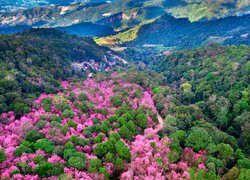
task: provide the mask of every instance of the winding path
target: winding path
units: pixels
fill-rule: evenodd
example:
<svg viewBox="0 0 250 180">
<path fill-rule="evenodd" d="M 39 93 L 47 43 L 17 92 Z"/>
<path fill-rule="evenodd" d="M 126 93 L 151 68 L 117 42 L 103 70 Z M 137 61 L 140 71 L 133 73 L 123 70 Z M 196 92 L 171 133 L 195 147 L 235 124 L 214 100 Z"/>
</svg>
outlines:
<svg viewBox="0 0 250 180">
<path fill-rule="evenodd" d="M 153 131 L 147 134 L 145 134 L 145 138 L 147 138 L 158 133 L 158 132 L 162 130 L 164 121 L 163 122 L 163 118 L 158 114 L 160 113 L 157 113 L 157 118 L 159 123 Z"/>
</svg>

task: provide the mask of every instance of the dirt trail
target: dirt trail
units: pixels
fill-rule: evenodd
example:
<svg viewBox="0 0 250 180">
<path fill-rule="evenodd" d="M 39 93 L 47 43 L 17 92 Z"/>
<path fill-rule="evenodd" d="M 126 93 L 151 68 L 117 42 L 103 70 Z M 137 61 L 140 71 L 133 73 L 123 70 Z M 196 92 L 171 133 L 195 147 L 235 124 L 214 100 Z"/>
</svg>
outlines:
<svg viewBox="0 0 250 180">
<path fill-rule="evenodd" d="M 155 133 L 158 133 L 163 127 L 164 121 L 162 117 L 157 113 L 157 117 L 159 124 L 157 126 L 155 130 Z"/>
<path fill-rule="evenodd" d="M 158 112 L 157 114 L 157 118 L 159 123 L 154 130 L 154 131 L 151 132 L 147 134 L 145 134 L 145 138 L 147 138 L 156 134 L 160 131 L 161 131 L 161 130 L 163 127 L 163 123 L 164 123 L 163 119 L 159 114 Z"/>
</svg>

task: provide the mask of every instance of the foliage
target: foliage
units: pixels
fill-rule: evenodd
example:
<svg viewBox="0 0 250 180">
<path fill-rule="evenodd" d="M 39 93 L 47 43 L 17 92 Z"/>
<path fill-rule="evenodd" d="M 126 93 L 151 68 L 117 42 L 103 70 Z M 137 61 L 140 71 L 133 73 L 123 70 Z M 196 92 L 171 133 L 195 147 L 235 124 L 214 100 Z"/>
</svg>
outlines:
<svg viewBox="0 0 250 180">
<path fill-rule="evenodd" d="M 0 150 L 0 163 L 4 162 L 7 158 L 7 157 L 4 151 L 2 150 Z"/>
<path fill-rule="evenodd" d="M 194 150 L 198 151 L 202 149 L 205 149 L 210 142 L 211 142 L 211 138 L 207 132 L 203 129 L 202 128 L 198 128 L 194 127 L 195 128 L 192 128 L 185 141 L 185 145 L 188 146 L 192 147 Z"/>
<path fill-rule="evenodd" d="M 36 150 L 41 149 L 48 153 L 52 153 L 53 152 L 55 147 L 54 144 L 47 139 L 40 139 L 42 140 L 38 140 L 34 145 L 34 149 Z"/>
<path fill-rule="evenodd" d="M 64 172 L 63 170 L 63 166 L 59 164 L 53 164 L 45 162 L 45 163 L 40 164 L 40 165 L 35 168 L 34 173 L 39 175 L 39 177 L 43 178 L 47 178 L 53 176 L 58 176 Z"/>
<path fill-rule="evenodd" d="M 91 172 L 98 172 L 102 165 L 101 160 L 96 158 L 94 158 L 90 160 L 89 165 L 89 169 L 87 169 Z"/>
<path fill-rule="evenodd" d="M 33 142 L 34 143 L 38 140 L 44 138 L 44 134 L 41 132 L 37 132 L 36 130 L 33 130 L 29 131 L 26 135 L 25 140 L 28 141 L 32 143 Z"/>
<path fill-rule="evenodd" d="M 68 166 L 71 167 L 78 168 L 76 169 L 82 170 L 85 166 L 84 160 L 80 157 L 78 156 L 74 157 L 70 157 L 68 161 Z"/>
</svg>

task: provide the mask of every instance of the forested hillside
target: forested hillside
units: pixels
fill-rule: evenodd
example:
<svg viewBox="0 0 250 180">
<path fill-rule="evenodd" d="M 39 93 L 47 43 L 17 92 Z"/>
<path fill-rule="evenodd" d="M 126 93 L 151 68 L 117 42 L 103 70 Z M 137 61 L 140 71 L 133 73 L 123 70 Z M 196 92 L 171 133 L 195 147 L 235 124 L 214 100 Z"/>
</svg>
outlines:
<svg viewBox="0 0 250 180">
<path fill-rule="evenodd" d="M 184 180 L 250 180 L 250 22 L 250 0 L 114 0 L 110 1 L 100 0 L 40 0 L 36 1 L 26 0 L 0 0 L 0 180 Z"/>
<path fill-rule="evenodd" d="M 241 45 L 243 46 L 238 47 L 234 46 L 226 47 L 213 46 L 200 49 L 188 50 L 174 53 L 157 61 L 150 62 L 150 67 L 163 75 L 166 79 L 166 83 L 176 90 L 178 94 L 177 99 L 186 107 L 182 109 L 183 113 L 188 113 L 192 109 L 201 111 L 204 116 L 203 117 L 207 122 L 237 139 L 237 144 L 243 149 L 248 157 L 250 154 L 250 144 L 249 128 L 250 112 L 250 97 L 249 93 L 250 75 L 250 47 Z M 183 130 L 193 127 L 193 121 L 191 113 L 191 117 L 185 115 L 183 121 L 177 127 Z M 173 111 L 174 114 L 178 108 Z M 161 109 L 161 104 L 158 105 Z"/>
<path fill-rule="evenodd" d="M 249 27 L 250 15 L 243 16 L 239 17 L 229 17 L 221 19 L 204 22 L 190 22 L 187 18 L 177 19 L 169 15 L 165 15 L 152 21 L 147 21 L 133 28 L 126 31 L 113 36 L 97 39 L 96 42 L 100 44 L 107 45 L 111 45 L 115 44 L 135 48 L 135 47 L 152 46 L 163 46 L 167 48 L 181 49 L 198 47 L 209 44 L 213 44 L 217 43 L 222 44 L 237 44 L 235 45 L 245 44 L 250 45 Z"/>
<path fill-rule="evenodd" d="M 33 99 L 37 94 L 45 92 L 50 93 L 59 91 L 60 84 L 58 80 L 76 77 L 84 78 L 86 75 L 85 71 L 90 71 L 97 69 L 104 69 L 110 66 L 110 63 L 114 61 L 111 56 L 107 53 L 108 49 L 98 46 L 91 38 L 82 38 L 69 35 L 57 30 L 51 29 L 33 29 L 24 33 L 13 35 L 0 35 L 0 86 L 0 112 L 13 110 L 18 114 L 28 111 L 28 107 L 20 111 L 21 106 L 31 105 L 33 103 L 28 99 Z M 72 62 L 82 63 L 87 62 L 86 67 L 83 71 L 83 69 L 72 66 Z"/>
</svg>

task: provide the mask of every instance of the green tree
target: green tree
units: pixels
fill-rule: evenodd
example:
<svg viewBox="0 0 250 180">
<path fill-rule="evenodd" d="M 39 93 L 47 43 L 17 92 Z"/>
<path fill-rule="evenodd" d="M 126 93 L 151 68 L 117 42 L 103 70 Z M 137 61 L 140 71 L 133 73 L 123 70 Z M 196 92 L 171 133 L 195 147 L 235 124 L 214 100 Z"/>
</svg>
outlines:
<svg viewBox="0 0 250 180">
<path fill-rule="evenodd" d="M 125 126 L 125 125 L 121 127 L 119 133 L 122 138 L 126 138 L 127 139 L 130 141 L 132 140 L 133 135 L 129 129 Z"/>
<path fill-rule="evenodd" d="M 68 165 L 69 167 L 73 167 L 77 169 L 82 170 L 84 169 L 85 165 L 84 159 L 78 156 L 74 157 L 70 157 L 68 161 Z"/>
<path fill-rule="evenodd" d="M 118 107 L 120 107 L 122 103 L 122 98 L 117 96 L 112 96 L 111 95 L 110 100 L 113 106 Z"/>
<path fill-rule="evenodd" d="M 131 154 L 129 148 L 120 140 L 115 144 L 117 155 L 118 153 L 118 156 L 124 159 L 130 160 Z"/>
<path fill-rule="evenodd" d="M 145 114 L 141 113 L 139 113 L 136 117 L 137 122 L 139 127 L 141 127 L 143 129 L 147 128 L 147 118 Z"/>
<path fill-rule="evenodd" d="M 228 109 L 225 107 L 221 108 L 221 109 L 216 118 L 216 122 L 219 126 L 220 130 L 223 126 L 223 128 L 226 128 L 228 123 L 228 119 L 227 115 L 228 113 Z"/>
<path fill-rule="evenodd" d="M 58 176 L 64 173 L 64 167 L 60 164 L 53 164 L 46 162 L 44 163 L 43 163 L 39 165 L 35 168 L 34 173 L 39 175 L 39 177 L 43 178 L 47 178 L 53 176 Z"/>
<path fill-rule="evenodd" d="M 54 144 L 47 139 L 41 139 L 37 141 L 34 145 L 34 149 L 37 150 L 41 149 L 45 151 L 46 153 L 50 153 L 50 154 L 54 151 L 55 147 Z"/>
<path fill-rule="evenodd" d="M 243 159 L 238 160 L 238 162 L 237 163 L 240 168 L 250 169 L 250 159 L 245 158 Z"/>
<path fill-rule="evenodd" d="M 64 116 L 62 117 L 69 118 L 74 118 L 74 112 L 72 110 L 68 109 L 67 109 L 65 110 L 64 110 L 62 115 Z"/>
<path fill-rule="evenodd" d="M 19 146 L 19 147 L 15 149 L 14 154 L 16 156 L 20 156 L 24 153 L 33 153 L 33 146 L 30 142 L 26 141 L 23 141 Z"/>
<path fill-rule="evenodd" d="M 13 109 L 17 116 L 18 115 L 19 116 L 29 112 L 30 110 L 29 106 L 25 103 L 23 102 L 16 102 L 15 104 L 14 102 Z"/>
<path fill-rule="evenodd" d="M 123 170 L 124 168 L 124 164 L 122 159 L 121 158 L 117 158 L 115 161 L 115 167 L 119 170 Z"/>
<path fill-rule="evenodd" d="M 130 120 L 126 125 L 126 126 L 131 132 L 135 137 L 138 133 L 138 129 L 134 122 Z"/>
<path fill-rule="evenodd" d="M 4 162 L 7 158 L 6 154 L 5 154 L 4 150 L 0 150 L 0 163 Z"/>
<path fill-rule="evenodd" d="M 102 165 L 102 163 L 100 159 L 94 158 L 90 160 L 89 165 L 89 169 L 88 167 L 89 172 L 98 172 L 100 169 Z"/>
<path fill-rule="evenodd" d="M 222 144 L 217 145 L 217 149 L 218 155 L 217 155 L 219 159 L 226 161 L 227 161 L 231 158 L 232 158 L 234 151 L 232 147 L 228 144 L 220 143 Z"/>
<path fill-rule="evenodd" d="M 25 175 L 33 174 L 32 173 L 32 167 L 25 162 L 20 162 L 16 163 L 16 165 L 19 170 L 20 174 Z"/>
<path fill-rule="evenodd" d="M 188 135 L 187 139 L 185 141 L 185 145 L 191 147 L 196 151 L 198 151 L 206 148 L 208 144 L 212 142 L 210 135 L 207 132 L 207 131 L 202 128 L 197 127 L 193 127 L 195 128 L 192 128 Z"/>
<path fill-rule="evenodd" d="M 94 148 L 94 152 L 98 157 L 102 157 L 108 152 L 108 148 L 103 144 L 102 143 L 98 143 L 96 147 Z"/>
<path fill-rule="evenodd" d="M 25 139 L 26 141 L 33 142 L 33 143 L 40 139 L 44 138 L 44 133 L 40 132 L 38 132 L 35 130 L 29 130 L 31 131 L 27 132 Z"/>
</svg>

